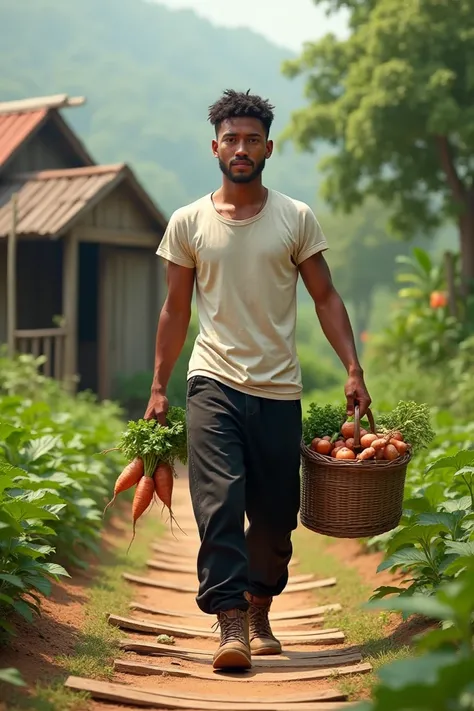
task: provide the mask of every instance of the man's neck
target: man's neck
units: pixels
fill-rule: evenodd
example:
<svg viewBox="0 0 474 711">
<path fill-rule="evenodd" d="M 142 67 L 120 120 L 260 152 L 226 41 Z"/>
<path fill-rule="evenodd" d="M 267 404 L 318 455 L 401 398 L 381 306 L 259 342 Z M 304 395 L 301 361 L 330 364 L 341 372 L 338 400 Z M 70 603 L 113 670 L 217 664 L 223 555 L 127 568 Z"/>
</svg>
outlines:
<svg viewBox="0 0 474 711">
<path fill-rule="evenodd" d="M 215 197 L 217 201 L 235 206 L 236 208 L 243 207 L 247 205 L 255 205 L 261 203 L 265 198 L 267 191 L 263 185 L 261 177 L 247 184 L 235 183 L 224 177 L 222 185 L 215 193 Z"/>
</svg>

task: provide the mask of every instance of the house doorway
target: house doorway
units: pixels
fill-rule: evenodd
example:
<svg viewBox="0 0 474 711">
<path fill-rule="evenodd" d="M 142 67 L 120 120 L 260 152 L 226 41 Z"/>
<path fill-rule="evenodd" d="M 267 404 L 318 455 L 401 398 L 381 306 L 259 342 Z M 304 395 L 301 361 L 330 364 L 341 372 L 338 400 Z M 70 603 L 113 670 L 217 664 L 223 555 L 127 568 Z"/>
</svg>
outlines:
<svg viewBox="0 0 474 711">
<path fill-rule="evenodd" d="M 78 339 L 77 370 L 81 375 L 78 387 L 78 391 L 89 390 L 98 393 L 98 324 L 99 300 L 99 244 L 86 242 L 79 244 L 79 272 L 78 295 Z"/>
</svg>

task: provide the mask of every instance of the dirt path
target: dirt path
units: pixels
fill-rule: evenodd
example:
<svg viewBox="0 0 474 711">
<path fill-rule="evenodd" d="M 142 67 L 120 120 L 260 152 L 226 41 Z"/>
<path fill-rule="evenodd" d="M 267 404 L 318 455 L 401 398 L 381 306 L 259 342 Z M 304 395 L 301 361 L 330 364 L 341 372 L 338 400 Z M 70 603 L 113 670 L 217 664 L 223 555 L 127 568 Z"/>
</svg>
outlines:
<svg viewBox="0 0 474 711">
<path fill-rule="evenodd" d="M 212 631 L 216 618 L 201 614 L 195 602 L 196 578 L 194 571 L 198 539 L 190 504 L 187 481 L 184 477 L 178 480 L 175 490 L 175 514 L 187 535 L 176 531 L 179 543 L 169 533 L 156 544 L 164 550 L 150 550 L 150 560 L 160 563 L 164 570 L 150 568 L 140 576 L 164 585 L 183 586 L 189 590 L 185 592 L 130 582 L 134 590 L 134 603 L 142 609 L 131 609 L 127 619 L 163 626 L 163 631 L 174 637 L 175 643 L 153 651 L 123 651 L 117 663 L 112 683 L 94 682 L 96 689 L 112 693 L 108 702 L 96 700 L 91 704 L 94 711 L 111 711 L 143 705 L 148 700 L 140 692 L 164 695 L 157 707 L 164 708 L 165 699 L 170 698 L 170 708 L 233 709 L 232 703 L 243 700 L 251 702 L 249 710 L 257 706 L 279 709 L 278 702 L 294 699 L 300 702 L 286 707 L 304 710 L 349 707 L 338 687 L 336 673 L 345 675 L 351 668 L 354 673 L 367 673 L 368 665 L 362 664 L 358 650 L 344 645 L 344 639 L 338 630 L 329 631 L 323 644 L 316 638 L 302 642 L 300 637 L 324 633 L 321 615 L 273 622 L 274 631 L 282 639 L 284 650 L 282 658 L 254 658 L 254 669 L 244 674 L 224 675 L 213 672 L 210 656 L 216 648 L 219 637 Z M 317 590 L 286 592 L 273 602 L 272 614 L 287 618 L 318 606 Z M 125 629 L 131 623 L 118 619 L 115 624 L 124 625 L 122 639 L 127 642 L 156 643 L 159 629 L 148 633 Z M 113 697 L 117 690 L 116 685 L 126 685 L 130 698 Z M 296 585 L 309 585 L 307 581 L 298 584 L 299 568 L 293 564 L 290 575 L 297 578 Z M 338 602 L 337 583 L 333 588 L 332 604 Z M 155 667 L 153 675 L 145 674 L 144 665 Z M 70 679 L 67 684 L 77 688 L 80 683 Z M 172 571 L 169 566 L 184 568 L 184 572 Z M 161 610 L 160 614 L 153 614 L 144 608 Z M 294 635 L 299 642 L 294 644 L 288 639 Z"/>
</svg>

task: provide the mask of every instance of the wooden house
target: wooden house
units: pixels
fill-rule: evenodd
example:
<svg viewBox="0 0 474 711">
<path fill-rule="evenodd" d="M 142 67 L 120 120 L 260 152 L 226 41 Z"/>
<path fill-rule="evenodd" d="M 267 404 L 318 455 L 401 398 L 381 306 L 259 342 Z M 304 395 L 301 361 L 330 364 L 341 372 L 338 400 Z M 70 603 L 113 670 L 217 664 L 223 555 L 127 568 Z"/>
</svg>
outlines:
<svg viewBox="0 0 474 711">
<path fill-rule="evenodd" d="M 155 253 L 167 224 L 166 219 L 127 165 L 98 165 L 61 114 L 61 109 L 82 104 L 84 100 L 60 96 L 0 103 L 0 343 L 9 342 L 11 351 L 46 355 L 45 373 L 70 384 L 77 380 L 79 389 L 91 389 L 102 398 L 113 397 L 116 378 L 152 369 L 157 320 L 161 304 L 162 268 Z"/>
</svg>

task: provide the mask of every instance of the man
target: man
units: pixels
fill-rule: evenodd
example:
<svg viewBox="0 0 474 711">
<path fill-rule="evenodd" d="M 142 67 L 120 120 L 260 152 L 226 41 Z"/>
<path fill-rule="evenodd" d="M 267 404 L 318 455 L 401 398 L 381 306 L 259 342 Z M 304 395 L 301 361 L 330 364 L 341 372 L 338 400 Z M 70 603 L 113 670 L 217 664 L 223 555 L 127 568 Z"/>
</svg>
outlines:
<svg viewBox="0 0 474 711">
<path fill-rule="evenodd" d="M 196 282 L 197 306 L 200 327 L 188 368 L 187 413 L 189 448 L 189 486 L 201 542 L 197 563 L 200 586 L 196 601 L 203 612 L 217 615 L 222 641 L 213 657 L 215 669 L 250 668 L 252 654 L 279 654 L 282 648 L 269 626 L 269 612 L 272 598 L 283 591 L 288 581 L 288 566 L 292 553 L 291 533 L 296 527 L 300 501 L 301 375 L 295 345 L 297 279 L 300 274 L 313 301 L 323 331 L 349 373 L 345 392 L 350 414 L 357 400 L 363 414 L 370 404 L 347 312 L 333 285 L 323 254 L 328 245 L 313 212 L 307 205 L 262 185 L 262 171 L 274 148 L 269 136 L 274 107 L 258 96 L 228 90 L 210 109 L 209 119 L 216 132 L 211 146 L 224 177 L 220 189 L 174 212 L 157 253 L 167 261 L 167 297 L 160 316 L 157 333 L 155 371 L 146 417 L 164 423 L 168 405 L 166 390 L 171 373 L 184 344 L 190 320 L 193 289 Z M 245 513 L 250 524 L 244 531 Z"/>
</svg>

